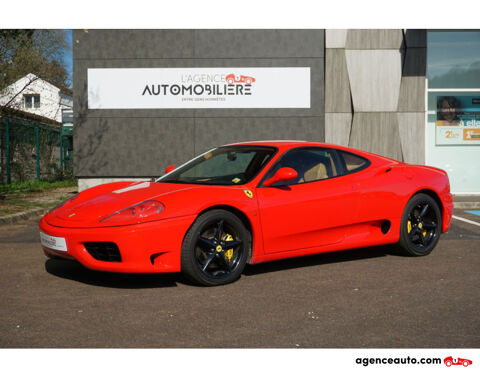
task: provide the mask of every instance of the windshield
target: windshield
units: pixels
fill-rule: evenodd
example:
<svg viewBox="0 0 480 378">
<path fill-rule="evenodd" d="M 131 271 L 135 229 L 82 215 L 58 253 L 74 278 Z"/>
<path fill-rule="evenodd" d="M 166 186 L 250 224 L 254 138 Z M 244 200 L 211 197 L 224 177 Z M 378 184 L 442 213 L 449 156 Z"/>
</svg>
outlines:
<svg viewBox="0 0 480 378">
<path fill-rule="evenodd" d="M 230 146 L 222 147 L 211 150 L 158 179 L 157 182 L 181 183 L 220 185 L 239 185 L 247 183 L 255 177 L 276 152 L 276 148 L 272 147 L 256 146 Z"/>
</svg>

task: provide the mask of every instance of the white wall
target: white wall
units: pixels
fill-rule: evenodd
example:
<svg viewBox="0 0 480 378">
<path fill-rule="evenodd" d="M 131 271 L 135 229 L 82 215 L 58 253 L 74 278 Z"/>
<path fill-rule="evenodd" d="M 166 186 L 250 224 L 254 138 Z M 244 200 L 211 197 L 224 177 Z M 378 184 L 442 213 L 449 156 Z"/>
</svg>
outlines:
<svg viewBox="0 0 480 378">
<path fill-rule="evenodd" d="M 0 95 L 0 105 L 5 105 L 16 95 L 17 95 L 9 106 L 15 109 L 27 112 L 48 118 L 61 123 L 62 109 L 71 109 L 73 105 L 72 96 L 61 92 L 59 88 L 39 78 L 32 74 L 28 75 L 7 87 Z M 26 108 L 24 96 L 30 94 L 40 94 L 40 108 Z"/>
</svg>

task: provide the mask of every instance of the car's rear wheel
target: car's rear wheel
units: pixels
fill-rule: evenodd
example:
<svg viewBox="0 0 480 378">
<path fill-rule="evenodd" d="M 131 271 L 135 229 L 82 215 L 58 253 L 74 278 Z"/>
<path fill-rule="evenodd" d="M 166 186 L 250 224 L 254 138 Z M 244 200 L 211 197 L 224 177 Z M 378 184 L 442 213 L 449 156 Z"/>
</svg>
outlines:
<svg viewBox="0 0 480 378">
<path fill-rule="evenodd" d="M 428 195 L 423 193 L 419 193 L 412 197 L 406 205 L 401 221 L 400 237 L 399 244 L 401 251 L 410 256 L 424 256 L 429 254 L 435 247 L 438 242 L 441 232 L 442 219 L 440 210 L 438 205 L 434 199 Z"/>
<path fill-rule="evenodd" d="M 445 363 L 447 367 L 451 367 L 452 363 L 451 361 L 446 361 Z"/>
<path fill-rule="evenodd" d="M 181 257 L 182 271 L 189 279 L 196 283 L 207 286 L 223 285 L 234 281 L 239 278 L 246 264 L 250 249 L 251 237 L 249 232 L 239 218 L 231 212 L 223 210 L 213 210 L 199 216 L 185 236 L 182 247 Z"/>
</svg>

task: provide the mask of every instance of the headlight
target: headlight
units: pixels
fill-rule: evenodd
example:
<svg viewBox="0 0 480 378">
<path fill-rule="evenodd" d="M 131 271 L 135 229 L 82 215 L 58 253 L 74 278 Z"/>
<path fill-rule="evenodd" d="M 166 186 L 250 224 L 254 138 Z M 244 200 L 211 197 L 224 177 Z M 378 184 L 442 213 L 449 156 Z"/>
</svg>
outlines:
<svg viewBox="0 0 480 378">
<path fill-rule="evenodd" d="M 125 222 L 137 220 L 139 221 L 146 218 L 153 217 L 159 214 L 164 210 L 164 206 L 161 202 L 153 200 L 147 200 L 124 209 L 115 212 L 100 220 L 100 222 Z"/>
<path fill-rule="evenodd" d="M 63 206 L 74 201 L 79 195 L 78 192 L 77 194 L 65 200 L 54 207 L 47 212 L 50 213 L 51 213 Z"/>
</svg>

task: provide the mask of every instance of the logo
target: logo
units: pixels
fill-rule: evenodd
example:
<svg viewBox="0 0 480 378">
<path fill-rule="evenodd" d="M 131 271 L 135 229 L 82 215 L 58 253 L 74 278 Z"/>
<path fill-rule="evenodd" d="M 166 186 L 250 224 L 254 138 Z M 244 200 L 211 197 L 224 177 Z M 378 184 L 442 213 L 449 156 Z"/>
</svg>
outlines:
<svg viewBox="0 0 480 378">
<path fill-rule="evenodd" d="M 252 94 L 252 84 L 257 80 L 253 77 L 231 73 L 227 75 L 223 74 L 194 74 L 182 75 L 178 83 L 172 83 L 146 84 L 143 89 L 142 96 L 148 95 L 151 96 L 182 96 L 180 97 L 191 96 L 193 98 L 201 96 L 247 96 Z"/>
<path fill-rule="evenodd" d="M 244 192 L 247 197 L 251 199 L 252 197 L 253 199 L 253 195 L 252 191 L 248 190 L 244 190 Z"/>
<path fill-rule="evenodd" d="M 228 84 L 231 85 L 235 83 L 244 83 L 248 85 L 249 85 L 256 81 L 255 78 L 248 76 L 238 75 L 230 74 L 225 77 L 225 78 Z"/>
<path fill-rule="evenodd" d="M 461 358 L 457 358 L 455 359 L 451 356 L 444 358 L 444 363 L 447 367 L 451 367 L 453 365 L 460 365 L 466 367 L 467 367 L 473 363 L 471 360 Z"/>
</svg>

